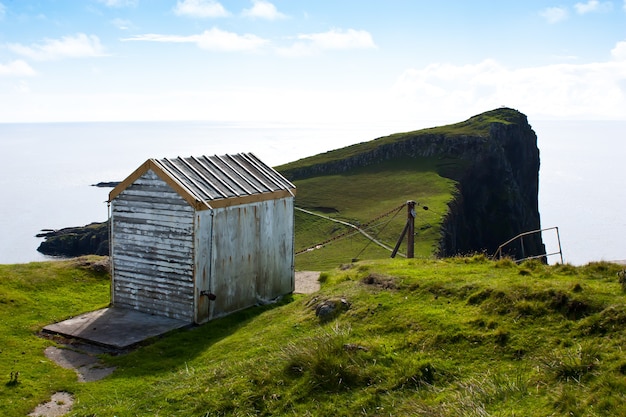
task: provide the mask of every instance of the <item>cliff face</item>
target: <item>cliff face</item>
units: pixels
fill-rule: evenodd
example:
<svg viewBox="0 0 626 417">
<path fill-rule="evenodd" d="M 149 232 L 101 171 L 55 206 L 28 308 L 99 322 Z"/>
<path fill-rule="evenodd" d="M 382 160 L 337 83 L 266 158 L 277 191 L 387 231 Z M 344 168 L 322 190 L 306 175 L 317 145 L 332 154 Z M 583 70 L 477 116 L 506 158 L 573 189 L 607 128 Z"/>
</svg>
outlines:
<svg viewBox="0 0 626 417">
<path fill-rule="evenodd" d="M 462 156 L 471 164 L 459 179 L 458 194 L 452 203 L 442 231 L 440 254 L 444 256 L 485 250 L 492 255 L 500 244 L 521 233 L 541 229 L 538 205 L 538 187 L 540 162 L 536 136 L 524 118 L 524 123 L 507 125 L 496 123 L 492 124 L 488 139 L 480 145 L 476 138 L 466 138 L 470 142 L 474 142 L 471 151 Z M 505 253 L 518 259 L 528 256 L 537 256 L 546 254 L 540 233 L 525 237 L 523 241 L 518 241 L 506 248 Z"/>
<path fill-rule="evenodd" d="M 540 229 L 540 217 L 538 207 L 539 153 L 536 134 L 528 123 L 526 116 L 514 110 L 502 108 L 476 116 L 459 124 L 403 134 L 394 135 L 351 147 L 349 156 L 338 159 L 328 158 L 320 163 L 315 163 L 315 158 L 309 158 L 282 171 L 291 181 L 314 176 L 347 172 L 362 166 L 403 157 L 435 157 L 442 161 L 439 174 L 458 180 L 457 194 L 449 206 L 449 211 L 443 223 L 439 248 L 439 256 L 449 256 L 479 252 L 494 253 L 499 245 L 520 233 Z M 545 249 L 540 234 L 535 234 L 507 247 L 504 252 L 514 258 L 545 255 Z"/>
</svg>

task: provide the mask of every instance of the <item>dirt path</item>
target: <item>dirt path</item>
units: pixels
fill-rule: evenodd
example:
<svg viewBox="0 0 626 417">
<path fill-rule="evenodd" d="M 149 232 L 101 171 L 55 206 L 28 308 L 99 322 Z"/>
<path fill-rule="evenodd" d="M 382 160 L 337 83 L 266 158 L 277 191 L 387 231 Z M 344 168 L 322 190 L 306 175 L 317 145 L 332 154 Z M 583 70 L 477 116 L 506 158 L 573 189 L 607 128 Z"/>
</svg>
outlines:
<svg viewBox="0 0 626 417">
<path fill-rule="evenodd" d="M 320 289 L 320 285 L 319 280 L 320 272 L 312 271 L 296 271 L 295 276 L 295 293 L 308 294 L 318 291 Z"/>
</svg>

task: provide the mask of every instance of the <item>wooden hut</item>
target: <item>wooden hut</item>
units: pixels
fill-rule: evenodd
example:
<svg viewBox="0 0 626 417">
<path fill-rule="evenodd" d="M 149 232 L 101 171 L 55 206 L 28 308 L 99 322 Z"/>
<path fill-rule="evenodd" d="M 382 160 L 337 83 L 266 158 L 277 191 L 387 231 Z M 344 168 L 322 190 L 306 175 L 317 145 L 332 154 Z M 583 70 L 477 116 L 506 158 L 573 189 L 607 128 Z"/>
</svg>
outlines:
<svg viewBox="0 0 626 417">
<path fill-rule="evenodd" d="M 294 290 L 294 204 L 295 186 L 252 154 L 244 154 L 148 160 L 110 192 L 110 235 L 112 276 L 111 297 L 113 306 L 199 323 L 260 303 L 269 301 Z"/>
</svg>

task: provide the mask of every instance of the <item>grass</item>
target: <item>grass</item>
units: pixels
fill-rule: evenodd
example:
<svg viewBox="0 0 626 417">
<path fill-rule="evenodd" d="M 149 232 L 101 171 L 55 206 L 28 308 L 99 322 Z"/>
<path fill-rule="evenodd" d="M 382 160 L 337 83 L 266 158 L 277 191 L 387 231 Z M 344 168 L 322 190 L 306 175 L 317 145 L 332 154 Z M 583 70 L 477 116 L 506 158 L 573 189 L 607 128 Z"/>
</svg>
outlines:
<svg viewBox="0 0 626 417">
<path fill-rule="evenodd" d="M 44 349 L 55 342 L 36 336 L 43 326 L 85 312 L 106 306 L 109 301 L 109 275 L 98 268 L 99 257 L 70 261 L 22 264 L 18 265 L 0 265 L 0 379 L 0 410 L 0 416 L 22 416 L 33 410 L 37 404 L 49 400 L 52 393 L 59 391 L 73 391 L 77 388 L 76 376 L 74 372 L 59 367 L 45 357 Z"/>
<path fill-rule="evenodd" d="M 626 360 L 621 349 L 626 342 L 625 296 L 618 277 L 619 266 L 598 262 L 581 267 L 528 262 L 518 265 L 508 260 L 494 262 L 480 256 L 445 259 L 395 259 L 350 263 L 324 273 L 321 291 L 310 296 L 296 295 L 270 306 L 254 307 L 190 330 L 180 330 L 123 356 L 103 356 L 104 364 L 117 366 L 115 373 L 100 381 L 79 385 L 73 372 L 58 367 L 43 357 L 43 349 L 54 342 L 35 335 L 42 326 L 58 319 L 103 306 L 108 301 L 108 280 L 89 266 L 75 262 L 52 262 L 0 267 L 2 358 L 1 415 L 23 416 L 58 390 L 71 392 L 77 400 L 70 416 L 246 416 L 250 415 L 371 416 L 425 415 L 430 416 L 462 416 L 559 415 L 596 416 L 626 414 Z M 323 301 L 344 299 L 349 307 L 331 320 L 323 321 L 315 315 L 316 306 Z M 16 384 L 10 381 L 12 371 L 20 373 Z"/>
<path fill-rule="evenodd" d="M 424 158 L 389 161 L 365 167 L 343 175 L 329 175 L 294 181 L 298 189 L 296 206 L 354 224 L 365 224 L 385 213 L 392 212 L 368 225 L 368 232 L 393 248 L 407 220 L 407 211 L 404 207 L 398 211 L 392 210 L 410 199 L 418 202 L 415 223 L 416 257 L 432 257 L 440 238 L 439 231 L 449 202 L 453 197 L 456 182 L 437 174 L 437 160 Z M 377 246 L 349 227 L 300 212 L 296 212 L 296 252 L 310 247 L 337 236 L 344 236 L 320 249 L 297 255 L 296 265 L 297 269 L 327 270 L 349 262 L 354 258 L 365 259 L 389 258 L 390 252 Z M 399 251 L 405 253 L 405 241 Z M 370 196 L 366 201 L 362 196 Z"/>
</svg>

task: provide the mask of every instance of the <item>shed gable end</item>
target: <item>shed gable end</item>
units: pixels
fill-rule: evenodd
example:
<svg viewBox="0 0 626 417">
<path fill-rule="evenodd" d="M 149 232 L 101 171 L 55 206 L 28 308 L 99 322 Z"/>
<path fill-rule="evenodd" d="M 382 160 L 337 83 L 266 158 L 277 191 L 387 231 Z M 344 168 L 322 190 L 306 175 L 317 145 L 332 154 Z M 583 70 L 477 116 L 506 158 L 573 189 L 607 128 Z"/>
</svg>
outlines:
<svg viewBox="0 0 626 417">
<path fill-rule="evenodd" d="M 115 305 L 186 320 L 194 319 L 191 314 L 193 303 L 193 218 L 194 210 L 187 202 L 152 170 L 148 170 L 120 193 L 111 203 L 111 245 L 113 276 L 112 298 Z"/>
</svg>

